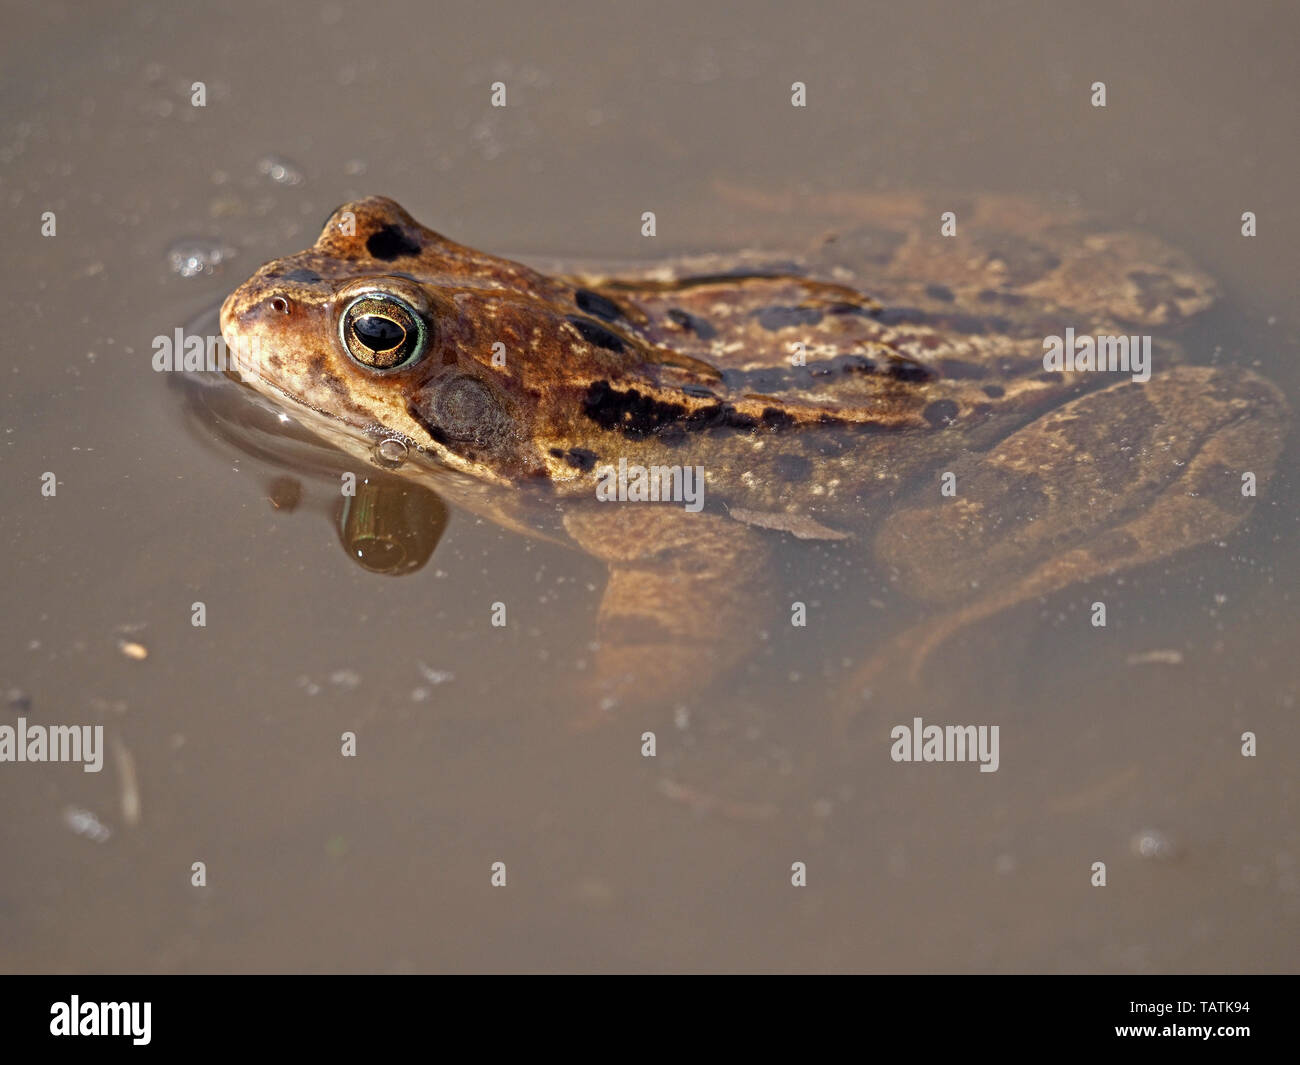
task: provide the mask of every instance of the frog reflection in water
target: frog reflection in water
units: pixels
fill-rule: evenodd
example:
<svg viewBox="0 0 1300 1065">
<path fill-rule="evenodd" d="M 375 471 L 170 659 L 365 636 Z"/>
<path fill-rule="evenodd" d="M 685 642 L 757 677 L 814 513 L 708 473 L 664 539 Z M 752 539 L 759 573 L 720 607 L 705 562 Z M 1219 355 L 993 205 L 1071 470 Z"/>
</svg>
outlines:
<svg viewBox="0 0 1300 1065">
<path fill-rule="evenodd" d="M 1014 198 L 978 198 L 963 206 L 959 236 L 939 235 L 940 206 L 912 196 L 862 198 L 859 223 L 812 255 L 766 270 L 757 258 L 718 259 L 621 278 L 550 275 L 455 243 L 424 227 L 392 200 L 372 197 L 340 207 L 309 250 L 266 264 L 226 300 L 220 317 L 226 341 L 253 353 L 243 378 L 342 450 L 382 466 L 404 447 L 410 457 L 400 472 L 506 527 L 570 543 L 609 564 L 597 621 L 599 686 L 616 699 L 702 686 L 752 651 L 762 629 L 778 617 L 769 563 L 778 538 L 851 540 L 911 596 L 942 608 L 872 649 L 856 681 L 887 674 L 914 679 L 949 635 L 1016 604 L 1226 536 L 1245 519 L 1254 500 L 1241 489 L 1246 472 L 1266 489 L 1289 415 L 1279 389 L 1246 368 L 1188 365 L 1169 331 L 1213 303 L 1214 285 L 1180 253 L 1149 235 L 1096 229 Z M 1138 383 L 1128 374 L 1043 370 L 1044 339 L 1071 327 L 1080 335 L 1155 334 L 1151 379 Z M 597 481 L 623 458 L 630 466 L 703 467 L 705 505 L 598 502 Z M 943 473 L 956 495 L 940 495 Z"/>
</svg>

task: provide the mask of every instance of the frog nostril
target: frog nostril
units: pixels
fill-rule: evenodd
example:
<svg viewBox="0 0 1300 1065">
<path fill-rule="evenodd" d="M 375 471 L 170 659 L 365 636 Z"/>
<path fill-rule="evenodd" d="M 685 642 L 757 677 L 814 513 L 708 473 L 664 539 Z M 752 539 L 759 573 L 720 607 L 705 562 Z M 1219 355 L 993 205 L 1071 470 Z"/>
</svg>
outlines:
<svg viewBox="0 0 1300 1065">
<path fill-rule="evenodd" d="M 276 296 L 270 302 L 272 308 L 276 313 L 283 314 L 289 314 L 290 306 L 288 299 L 282 296 Z"/>
</svg>

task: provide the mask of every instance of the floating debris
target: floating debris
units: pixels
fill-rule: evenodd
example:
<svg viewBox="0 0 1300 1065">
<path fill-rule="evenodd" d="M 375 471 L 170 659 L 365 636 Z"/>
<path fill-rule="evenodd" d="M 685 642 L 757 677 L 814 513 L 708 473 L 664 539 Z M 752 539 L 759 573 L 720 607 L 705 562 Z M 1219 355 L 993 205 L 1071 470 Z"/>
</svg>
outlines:
<svg viewBox="0 0 1300 1065">
<path fill-rule="evenodd" d="M 275 509 L 290 512 L 294 511 L 301 502 L 303 492 L 302 483 L 295 478 L 287 476 L 282 476 L 272 481 L 268 488 L 267 495 L 271 504 Z"/>
<path fill-rule="evenodd" d="M 141 809 L 138 780 L 132 755 L 120 738 L 115 733 L 111 738 L 114 760 L 120 784 L 120 807 L 124 822 L 129 826 L 133 827 L 139 824 Z"/>
<path fill-rule="evenodd" d="M 118 645 L 120 650 L 123 655 L 134 660 L 143 660 L 147 658 L 149 653 L 147 648 L 143 645 L 137 642 L 131 641 L 119 640 Z"/>
<path fill-rule="evenodd" d="M 100 821 L 94 813 L 83 808 L 70 806 L 63 811 L 63 822 L 72 832 L 98 843 L 106 842 L 112 835 L 111 830 Z"/>
<path fill-rule="evenodd" d="M 1182 665 L 1184 658 L 1183 653 L 1175 649 L 1166 649 L 1164 650 L 1154 650 L 1131 654 L 1127 658 L 1127 665 L 1163 664 L 1168 665 Z"/>
<path fill-rule="evenodd" d="M 448 682 L 454 680 L 454 673 L 450 671 L 433 669 L 421 662 L 417 663 L 421 673 L 430 684 L 436 685 Z"/>
</svg>

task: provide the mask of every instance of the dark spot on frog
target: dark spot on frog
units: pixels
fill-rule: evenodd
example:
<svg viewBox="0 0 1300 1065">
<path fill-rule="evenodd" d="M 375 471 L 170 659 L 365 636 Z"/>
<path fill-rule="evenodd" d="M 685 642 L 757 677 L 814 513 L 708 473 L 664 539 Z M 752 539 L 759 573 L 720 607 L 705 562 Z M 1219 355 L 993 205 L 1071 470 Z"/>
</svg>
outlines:
<svg viewBox="0 0 1300 1065">
<path fill-rule="evenodd" d="M 373 258 L 383 261 L 391 261 L 397 258 L 420 255 L 421 245 L 414 240 L 399 225 L 389 224 L 372 234 L 366 241 L 366 249 Z"/>
<path fill-rule="evenodd" d="M 794 418 L 787 412 L 774 407 L 764 408 L 761 417 L 761 421 L 764 427 L 777 430 L 789 428 L 795 424 Z"/>
<path fill-rule="evenodd" d="M 907 359 L 890 359 L 886 373 L 891 378 L 898 381 L 913 383 L 922 382 L 930 379 L 934 376 L 932 371 L 918 363 Z"/>
<path fill-rule="evenodd" d="M 692 332 L 702 340 L 709 340 L 716 336 L 716 331 L 712 325 L 704 319 L 677 308 L 670 308 L 667 312 L 668 318 L 679 326 Z"/>
<path fill-rule="evenodd" d="M 879 308 L 874 305 L 866 305 L 858 303 L 844 302 L 835 302 L 825 307 L 825 312 L 835 316 L 857 315 L 868 318 L 874 318 Z"/>
<path fill-rule="evenodd" d="M 321 275 L 315 272 L 305 268 L 298 268 L 282 275 L 282 279 L 286 281 L 310 284 L 315 284 L 322 281 Z"/>
<path fill-rule="evenodd" d="M 685 406 L 661 401 L 643 395 L 636 389 L 621 391 L 615 390 L 608 381 L 601 380 L 590 384 L 583 406 L 585 415 L 604 429 L 616 429 L 633 438 L 639 438 L 661 430 L 664 426 L 676 423 L 686 412 Z"/>
<path fill-rule="evenodd" d="M 730 404 L 720 403 L 693 411 L 683 420 L 682 428 L 686 431 L 730 430 L 752 431 L 759 424 L 753 416 L 739 413 Z"/>
<path fill-rule="evenodd" d="M 819 324 L 823 318 L 823 311 L 816 307 L 786 306 L 771 306 L 762 309 L 754 313 L 762 327 L 770 331 L 776 331 L 797 326 L 814 325 Z"/>
<path fill-rule="evenodd" d="M 685 405 L 658 400 L 635 389 L 620 391 L 613 388 L 607 380 L 591 383 L 584 401 L 584 413 L 604 429 L 616 430 L 632 438 L 642 438 L 652 434 L 663 443 L 673 447 L 683 442 L 687 433 L 723 430 L 753 432 L 759 425 L 759 420 L 750 415 L 739 412 L 730 404 L 718 403 L 688 411 Z M 775 408 L 764 411 L 764 426 L 773 429 L 787 428 L 794 420 Z"/>
<path fill-rule="evenodd" d="M 951 423 L 956 418 L 959 409 L 956 402 L 950 399 L 941 399 L 928 404 L 923 410 L 922 415 L 929 424 L 936 428 L 941 428 Z"/>
<path fill-rule="evenodd" d="M 831 373 L 836 366 L 842 373 L 872 373 L 877 370 L 877 366 L 873 359 L 857 354 L 837 357 L 827 363 L 820 362 L 809 365 L 809 370 L 814 374 Z"/>
<path fill-rule="evenodd" d="M 586 313 L 591 314 L 606 321 L 612 322 L 624 317 L 621 308 L 611 300 L 604 296 L 587 289 L 578 289 L 575 293 L 575 302 L 579 309 Z"/>
<path fill-rule="evenodd" d="M 781 454 L 774 459 L 772 466 L 775 473 L 784 480 L 792 482 L 801 481 L 807 479 L 812 469 L 812 463 L 807 457 L 795 454 Z"/>
<path fill-rule="evenodd" d="M 566 451 L 560 448 L 550 448 L 549 453 L 554 457 L 563 459 L 569 466 L 584 472 L 593 469 L 599 457 L 596 453 L 584 448 L 573 448 Z"/>
<path fill-rule="evenodd" d="M 981 388 L 986 395 L 993 399 L 1002 398 L 1005 394 L 1005 390 L 1002 386 L 996 385 L 986 385 Z"/>
<path fill-rule="evenodd" d="M 951 289 L 945 285 L 932 283 L 927 285 L 925 291 L 926 295 L 932 299 L 943 302 L 954 302 L 955 296 Z"/>
<path fill-rule="evenodd" d="M 573 325 L 586 342 L 617 353 L 622 353 L 625 349 L 624 341 L 620 336 L 594 320 L 574 315 L 566 316 L 566 321 Z"/>
</svg>

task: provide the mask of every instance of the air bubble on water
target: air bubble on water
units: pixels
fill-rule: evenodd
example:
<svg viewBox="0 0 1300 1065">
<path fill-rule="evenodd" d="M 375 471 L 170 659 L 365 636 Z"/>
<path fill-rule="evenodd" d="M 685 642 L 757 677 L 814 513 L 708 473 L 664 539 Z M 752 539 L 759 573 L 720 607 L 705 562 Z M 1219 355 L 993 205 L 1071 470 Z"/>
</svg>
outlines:
<svg viewBox="0 0 1300 1065">
<path fill-rule="evenodd" d="M 297 165 L 282 157 L 274 155 L 268 155 L 258 161 L 258 172 L 276 184 L 290 187 L 302 184 L 305 179 L 304 173 Z"/>
<path fill-rule="evenodd" d="M 379 457 L 386 463 L 396 466 L 405 462 L 408 452 L 407 446 L 400 439 L 391 438 L 383 440 L 377 447 Z"/>
<path fill-rule="evenodd" d="M 167 259 L 170 270 L 184 278 L 211 275 L 219 271 L 226 262 L 236 254 L 234 249 L 217 240 L 202 238 L 186 238 L 174 242 L 167 250 Z"/>
</svg>

